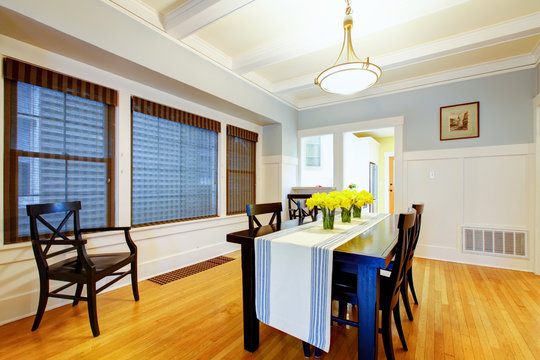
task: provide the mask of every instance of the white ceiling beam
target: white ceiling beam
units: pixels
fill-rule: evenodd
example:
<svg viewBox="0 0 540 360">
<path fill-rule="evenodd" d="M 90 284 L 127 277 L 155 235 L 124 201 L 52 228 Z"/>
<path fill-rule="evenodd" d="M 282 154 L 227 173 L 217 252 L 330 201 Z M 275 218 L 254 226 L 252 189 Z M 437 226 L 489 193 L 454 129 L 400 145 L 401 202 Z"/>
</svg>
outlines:
<svg viewBox="0 0 540 360">
<path fill-rule="evenodd" d="M 196 32 L 229 14 L 252 2 L 254 0 L 189 0 L 180 6 L 170 11 L 162 17 L 165 29 L 169 34 L 178 39 L 182 39 Z"/>
<path fill-rule="evenodd" d="M 371 61 L 381 67 L 385 71 L 436 59 L 502 43 L 540 34 L 540 13 L 538 13 L 506 23 L 498 24 L 494 26 L 471 32 L 458 35 L 454 37 L 416 46 L 377 57 L 371 57 Z M 278 94 L 283 94 L 302 90 L 313 86 L 313 80 L 319 74 L 308 74 L 276 83 L 273 84 L 273 91 Z M 233 71 L 235 62 L 233 58 Z"/>
<path fill-rule="evenodd" d="M 399 67 L 420 61 L 432 60 L 453 53 L 453 54 L 470 50 L 477 48 L 495 45 L 500 43 L 519 39 L 525 37 L 540 34 L 540 12 L 491 26 L 461 34 L 448 38 L 413 47 L 390 54 L 376 57 L 371 55 L 373 62 L 380 66 L 386 66 L 387 69 Z M 240 73 L 247 73 L 271 65 L 309 54 L 329 46 L 326 42 L 285 40 L 262 49 L 257 50 L 233 59 L 233 71 Z"/>
<path fill-rule="evenodd" d="M 161 19 L 158 13 L 152 8 L 145 3 L 139 0 L 109 0 L 109 2 L 113 4 L 122 11 L 128 15 L 133 17 L 138 18 L 159 29 L 164 30 L 163 24 L 161 23 Z"/>
</svg>

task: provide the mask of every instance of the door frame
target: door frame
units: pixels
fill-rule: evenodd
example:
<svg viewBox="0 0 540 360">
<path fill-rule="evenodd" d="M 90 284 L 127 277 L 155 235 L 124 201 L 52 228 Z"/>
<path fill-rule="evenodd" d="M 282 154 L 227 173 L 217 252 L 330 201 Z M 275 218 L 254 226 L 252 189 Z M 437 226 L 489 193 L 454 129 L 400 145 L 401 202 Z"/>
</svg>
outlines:
<svg viewBox="0 0 540 360">
<path fill-rule="evenodd" d="M 343 188 L 343 134 L 358 131 L 365 131 L 380 128 L 394 127 L 394 156 L 395 160 L 394 175 L 395 180 L 394 187 L 394 212 L 398 213 L 406 210 L 406 206 L 404 206 L 404 190 L 403 186 L 404 182 L 403 175 L 404 177 L 403 148 L 403 130 L 404 116 L 399 116 L 395 117 L 385 118 L 370 120 L 353 122 L 349 123 L 315 128 L 298 130 L 297 134 L 298 140 L 302 137 L 329 134 L 334 134 L 334 187 L 339 190 Z M 302 156 L 300 141 L 298 141 L 298 157 Z M 298 179 L 301 174 L 298 173 Z"/>
<path fill-rule="evenodd" d="M 385 177 L 384 182 L 385 202 L 384 207 L 384 211 L 385 213 L 389 213 L 390 207 L 389 184 L 389 171 L 390 157 L 394 157 L 394 181 L 395 183 L 395 153 L 393 152 L 385 152 L 384 155 Z M 395 199 L 394 201 L 394 207 L 395 205 Z M 395 188 L 395 184 L 394 183 L 394 188 Z"/>
</svg>

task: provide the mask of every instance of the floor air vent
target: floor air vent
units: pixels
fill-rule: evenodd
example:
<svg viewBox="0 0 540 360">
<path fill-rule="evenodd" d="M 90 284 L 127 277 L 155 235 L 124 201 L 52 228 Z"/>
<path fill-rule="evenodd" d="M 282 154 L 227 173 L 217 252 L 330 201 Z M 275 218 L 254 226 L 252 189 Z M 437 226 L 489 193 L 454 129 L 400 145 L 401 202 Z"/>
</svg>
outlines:
<svg viewBox="0 0 540 360">
<path fill-rule="evenodd" d="M 484 253 L 501 255 L 527 257 L 527 233 L 523 231 L 505 230 L 500 230 L 481 228 L 463 227 L 463 251 L 469 252 Z"/>
</svg>

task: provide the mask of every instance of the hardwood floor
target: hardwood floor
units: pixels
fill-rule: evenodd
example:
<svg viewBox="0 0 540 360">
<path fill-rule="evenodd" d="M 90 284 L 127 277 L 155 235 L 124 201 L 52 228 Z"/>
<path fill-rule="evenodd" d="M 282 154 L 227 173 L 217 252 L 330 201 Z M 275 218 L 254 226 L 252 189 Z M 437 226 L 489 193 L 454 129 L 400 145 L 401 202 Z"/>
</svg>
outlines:
<svg viewBox="0 0 540 360">
<path fill-rule="evenodd" d="M 33 316 L 0 327 L 0 359 L 7 359 L 218 359 L 303 359 L 301 341 L 262 324 L 259 350 L 253 354 L 243 351 L 241 287 L 241 267 L 238 259 L 225 264 L 163 286 L 146 281 L 140 283 L 140 301 L 134 303 L 130 286 L 98 295 L 98 314 L 101 336 L 93 339 L 88 319 L 86 303 L 82 302 L 77 307 L 65 306 L 46 312 L 37 332 L 30 332 Z M 403 351 L 395 330 L 394 343 L 397 359 L 540 359 L 540 277 L 529 273 L 421 259 L 415 259 L 414 278 L 420 305 L 413 305 L 414 322 L 408 322 L 403 308 L 401 317 L 410 351 Z M 356 359 L 356 328 L 333 326 L 331 351 L 320 359 Z M 384 350 L 379 339 L 379 358 L 384 359 Z M 232 257 L 239 257 L 239 253 L 233 253 Z"/>
</svg>

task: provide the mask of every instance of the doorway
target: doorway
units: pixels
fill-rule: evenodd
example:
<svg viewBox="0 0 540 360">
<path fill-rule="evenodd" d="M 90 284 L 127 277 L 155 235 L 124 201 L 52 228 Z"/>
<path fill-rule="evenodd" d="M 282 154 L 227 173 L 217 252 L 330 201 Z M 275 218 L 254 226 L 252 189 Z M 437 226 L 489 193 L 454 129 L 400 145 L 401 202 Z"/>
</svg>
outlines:
<svg viewBox="0 0 540 360">
<path fill-rule="evenodd" d="M 356 164 L 361 157 L 365 156 L 366 150 L 352 148 L 345 143 L 359 144 L 357 133 L 364 133 L 384 129 L 393 130 L 393 140 L 389 140 L 393 147 L 389 149 L 383 147 L 383 151 L 375 161 L 370 161 L 379 165 L 378 169 L 384 173 L 378 173 L 379 189 L 377 208 L 379 212 L 389 212 L 388 205 L 388 192 L 385 186 L 388 169 L 385 165 L 385 152 L 392 152 L 394 157 L 393 180 L 394 211 L 398 212 L 402 209 L 403 162 L 403 127 L 404 117 L 396 117 L 373 120 L 360 121 L 351 123 L 327 126 L 316 128 L 298 130 L 298 138 L 329 134 L 333 134 L 333 158 L 334 162 L 333 181 L 333 186 L 339 191 L 348 187 L 351 183 L 355 183 L 358 190 L 369 189 L 369 162 L 365 166 L 357 167 L 351 164 Z M 366 174 L 361 176 L 365 181 L 355 180 L 350 174 L 356 177 L 356 169 L 361 169 Z M 299 142 L 299 159 L 303 158 L 304 152 Z M 372 138 L 379 138 L 382 136 L 372 136 Z M 300 179 L 301 175 L 300 168 L 298 174 Z M 374 144 L 372 140 L 367 141 Z"/>
</svg>

